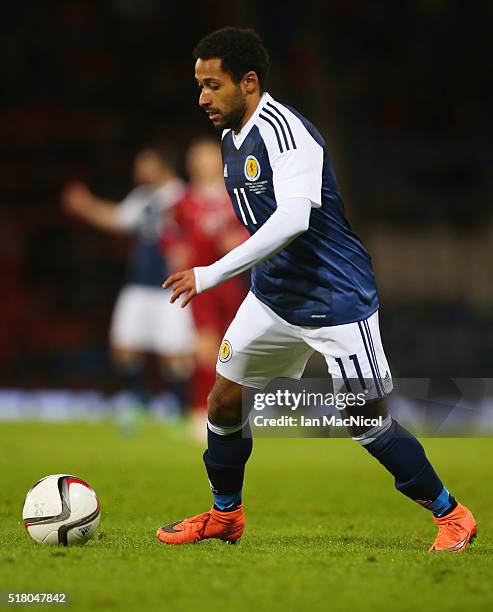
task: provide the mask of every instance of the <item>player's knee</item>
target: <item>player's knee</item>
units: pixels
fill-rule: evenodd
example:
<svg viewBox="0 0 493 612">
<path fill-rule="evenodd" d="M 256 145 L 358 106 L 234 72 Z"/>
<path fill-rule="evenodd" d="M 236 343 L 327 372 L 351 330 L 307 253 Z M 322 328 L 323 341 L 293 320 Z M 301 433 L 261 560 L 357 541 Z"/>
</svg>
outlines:
<svg viewBox="0 0 493 612">
<path fill-rule="evenodd" d="M 145 357 L 142 353 L 113 346 L 111 348 L 111 356 L 113 367 L 119 372 L 123 374 L 132 373 L 142 370 L 145 364 Z"/>
<path fill-rule="evenodd" d="M 242 420 L 241 402 L 238 403 L 237 399 L 226 394 L 214 386 L 208 397 L 208 418 L 211 423 L 228 427 L 234 426 L 241 422 Z"/>
<path fill-rule="evenodd" d="M 160 359 L 160 369 L 163 377 L 172 380 L 186 380 L 190 378 L 193 373 L 195 366 L 193 355 L 180 355 L 178 356 L 162 356 Z"/>
</svg>

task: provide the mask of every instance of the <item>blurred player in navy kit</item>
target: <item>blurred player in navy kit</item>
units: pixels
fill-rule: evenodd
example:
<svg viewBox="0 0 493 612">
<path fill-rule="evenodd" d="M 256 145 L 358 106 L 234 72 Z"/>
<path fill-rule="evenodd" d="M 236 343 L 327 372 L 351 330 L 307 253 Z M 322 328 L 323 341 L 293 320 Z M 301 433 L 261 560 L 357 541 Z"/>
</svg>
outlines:
<svg viewBox="0 0 493 612">
<path fill-rule="evenodd" d="M 162 286 L 173 288 L 172 303 L 182 296 L 182 308 L 198 294 L 252 267 L 252 287 L 224 337 L 217 363 L 217 378 L 208 400 L 208 446 L 204 459 L 215 502 L 210 511 L 163 526 L 157 533 L 158 540 L 170 544 L 185 544 L 212 537 L 234 544 L 242 535 L 245 521 L 242 502 L 244 470 L 252 449 L 251 429 L 242 409 L 242 387 L 262 389 L 276 377 L 300 378 L 314 350 L 324 355 L 335 393 L 365 393 L 365 406 L 342 408 L 343 415 L 382 419 L 380 424 L 370 428 L 363 424 L 350 427 L 351 436 L 393 475 L 396 489 L 431 512 L 439 531 L 431 550 L 457 552 L 465 549 L 476 534 L 476 523 L 470 511 L 454 499 L 435 472 L 420 442 L 388 414 L 386 396 L 392 391 L 392 379 L 380 336 L 378 318 L 379 303 L 370 257 L 345 218 L 344 207 L 325 142 L 314 126 L 295 110 L 275 100 L 265 90 L 270 58 L 255 31 L 226 27 L 202 39 L 195 50 L 195 77 L 200 91 L 199 104 L 217 129 L 221 130 L 224 177 L 235 212 L 250 233 L 250 238 L 214 263 L 171 275 Z M 348 503 L 357 503 L 357 482 L 348 489 Z"/>
<path fill-rule="evenodd" d="M 195 334 L 191 313 L 172 307 L 167 300 L 162 300 L 162 274 L 169 274 L 166 260 L 159 243 L 160 237 L 172 213 L 172 209 L 185 193 L 185 184 L 176 174 L 171 155 L 166 149 L 156 147 L 141 150 L 135 157 L 133 170 L 136 186 L 121 203 L 105 200 L 93 194 L 87 185 L 80 183 L 69 184 L 61 195 L 65 212 L 103 231 L 134 234 L 134 242 L 130 258 L 126 283 L 120 292 L 113 312 L 110 334 L 111 352 L 114 364 L 138 403 L 144 406 L 148 399 L 143 380 L 146 353 L 153 353 L 158 356 L 162 373 L 168 388 L 176 395 L 182 406 L 187 400 L 186 386 L 193 369 Z"/>
</svg>

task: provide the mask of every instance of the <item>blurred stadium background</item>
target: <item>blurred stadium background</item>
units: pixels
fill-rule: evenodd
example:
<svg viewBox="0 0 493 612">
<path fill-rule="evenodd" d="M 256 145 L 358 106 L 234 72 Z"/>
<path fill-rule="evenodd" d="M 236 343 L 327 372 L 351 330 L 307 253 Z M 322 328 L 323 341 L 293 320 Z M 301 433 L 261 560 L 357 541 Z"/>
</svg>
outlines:
<svg viewBox="0 0 493 612">
<path fill-rule="evenodd" d="M 472 11 L 456 0 L 420 0 L 409 3 L 345 1 L 319 2 L 167 2 L 156 0 L 108 0 L 96 3 L 60 0 L 11 6 L 1 21 L 2 95 L 0 122 L 0 387 L 3 391 L 0 411 L 5 417 L 17 390 L 62 389 L 115 394 L 122 386 L 109 364 L 107 334 L 113 303 L 124 278 L 128 241 L 107 236 L 66 217 L 60 209 L 60 192 L 66 182 L 77 177 L 88 182 L 97 194 L 119 201 L 131 188 L 131 162 L 138 147 L 157 138 L 173 146 L 181 157 L 193 138 L 208 133 L 207 120 L 198 109 L 191 51 L 201 35 L 226 24 L 256 27 L 272 56 L 269 92 L 311 117 L 329 143 L 350 220 L 372 254 L 380 293 L 382 336 L 395 377 L 489 377 L 493 366 L 493 291 L 491 281 L 493 250 L 491 80 L 482 77 L 493 45 L 487 27 L 493 12 L 491 4 L 478 2 Z M 309 374 L 322 373 L 320 363 L 314 361 Z"/>
</svg>

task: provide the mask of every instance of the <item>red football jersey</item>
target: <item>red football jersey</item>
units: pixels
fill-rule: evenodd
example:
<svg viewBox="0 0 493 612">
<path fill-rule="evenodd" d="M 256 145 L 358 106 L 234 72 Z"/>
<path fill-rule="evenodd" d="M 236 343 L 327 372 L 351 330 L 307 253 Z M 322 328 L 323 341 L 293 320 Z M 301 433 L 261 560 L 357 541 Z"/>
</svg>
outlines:
<svg viewBox="0 0 493 612">
<path fill-rule="evenodd" d="M 177 205 L 175 209 L 175 218 L 181 230 L 186 233 L 189 245 L 193 250 L 193 256 L 192 266 L 201 265 L 209 265 L 221 257 L 249 237 L 246 229 L 242 227 L 236 217 L 227 192 L 224 188 L 208 192 L 190 187 L 185 196 Z"/>
<path fill-rule="evenodd" d="M 171 272 L 199 266 L 210 265 L 248 238 L 248 233 L 238 221 L 225 188 L 211 192 L 200 191 L 191 186 L 184 197 L 174 208 L 174 225 L 165 228 L 162 243 Z M 225 331 L 246 294 L 247 287 L 241 278 L 236 277 L 196 297 L 191 303 L 197 327 L 212 326 L 221 334 Z"/>
</svg>

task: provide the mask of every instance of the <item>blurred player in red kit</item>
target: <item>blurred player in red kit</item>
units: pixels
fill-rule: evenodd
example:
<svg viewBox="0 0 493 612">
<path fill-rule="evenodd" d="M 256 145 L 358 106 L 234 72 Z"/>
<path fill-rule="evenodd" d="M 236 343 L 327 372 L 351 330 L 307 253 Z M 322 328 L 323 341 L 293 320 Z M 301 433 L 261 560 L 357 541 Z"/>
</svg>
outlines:
<svg viewBox="0 0 493 612">
<path fill-rule="evenodd" d="M 173 228 L 166 227 L 161 240 L 170 266 L 174 271 L 195 265 L 199 262 L 212 263 L 245 240 L 249 236 L 235 216 L 224 182 L 220 146 L 214 139 L 203 138 L 192 143 L 187 152 L 186 165 L 189 178 L 189 186 L 184 197 L 174 208 L 175 224 Z M 215 359 L 222 338 L 247 292 L 247 288 L 241 277 L 236 277 L 197 297 L 191 304 L 197 332 L 196 366 L 192 402 L 192 433 L 199 438 L 204 438 L 204 425 L 207 415 L 207 396 L 215 380 Z"/>
</svg>

